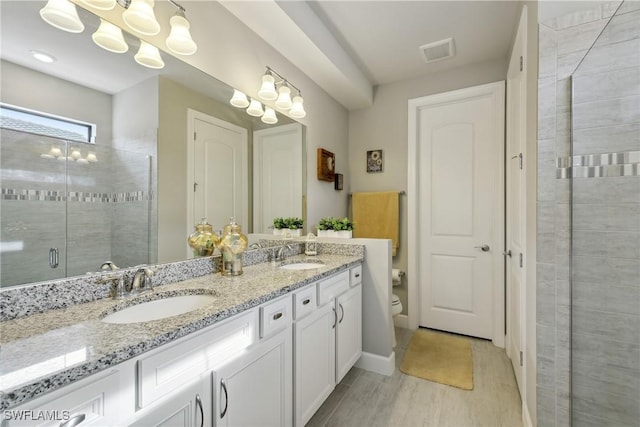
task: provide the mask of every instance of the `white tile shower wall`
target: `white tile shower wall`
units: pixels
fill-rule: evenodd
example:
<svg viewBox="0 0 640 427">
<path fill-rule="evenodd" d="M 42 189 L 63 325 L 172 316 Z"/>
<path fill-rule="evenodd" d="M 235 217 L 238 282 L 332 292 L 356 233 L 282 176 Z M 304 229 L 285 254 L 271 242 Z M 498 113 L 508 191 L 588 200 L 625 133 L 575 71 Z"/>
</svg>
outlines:
<svg viewBox="0 0 640 427">
<path fill-rule="evenodd" d="M 583 178 L 551 180 L 553 158 L 569 156 L 570 150 L 570 75 L 574 77 L 573 140 L 573 155 L 640 150 L 640 71 L 640 12 L 636 2 L 626 2 L 605 29 L 605 23 L 621 2 L 613 2 L 590 10 L 555 19 L 540 25 L 538 211 L 537 359 L 538 365 L 538 425 L 551 426 L 580 425 L 637 425 L 640 420 L 640 335 L 640 220 L 640 177 Z M 569 266 L 571 246 L 573 250 L 572 271 Z M 592 49 L 588 50 L 602 30 L 602 34 Z M 568 204 L 573 196 L 573 212 Z"/>
</svg>

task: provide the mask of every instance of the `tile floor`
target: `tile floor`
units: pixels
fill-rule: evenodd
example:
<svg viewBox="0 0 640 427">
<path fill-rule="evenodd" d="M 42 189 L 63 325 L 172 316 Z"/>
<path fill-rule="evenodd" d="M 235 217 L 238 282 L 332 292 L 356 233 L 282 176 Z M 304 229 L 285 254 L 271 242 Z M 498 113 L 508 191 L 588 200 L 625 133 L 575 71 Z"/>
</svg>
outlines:
<svg viewBox="0 0 640 427">
<path fill-rule="evenodd" d="M 396 328 L 397 345 L 396 350 L 396 371 L 389 377 L 355 368 L 350 371 L 308 423 L 308 427 L 329 426 L 352 427 L 396 426 L 401 427 L 428 426 L 441 427 L 495 427 L 522 427 L 521 401 L 510 362 L 504 350 L 496 347 L 489 341 L 471 338 L 474 364 L 474 390 L 467 391 L 406 375 L 398 370 L 412 334 L 411 330 Z"/>
</svg>

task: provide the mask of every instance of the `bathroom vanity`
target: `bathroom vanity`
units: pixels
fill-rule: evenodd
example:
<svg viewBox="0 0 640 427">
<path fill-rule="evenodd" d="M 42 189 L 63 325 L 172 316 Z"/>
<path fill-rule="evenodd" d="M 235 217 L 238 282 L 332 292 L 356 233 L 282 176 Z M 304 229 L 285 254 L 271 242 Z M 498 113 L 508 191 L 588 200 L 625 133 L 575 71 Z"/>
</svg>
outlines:
<svg viewBox="0 0 640 427">
<path fill-rule="evenodd" d="M 102 320 L 108 315 L 131 304 L 104 299 L 1 322 L 2 342 L 1 362 L 3 426 L 28 425 L 79 425 L 184 426 L 263 425 L 286 426 L 305 424 L 358 359 L 362 351 L 362 253 L 358 255 L 320 255 L 315 259 L 323 264 L 297 269 L 294 264 L 305 262 L 304 256 L 287 259 L 288 266 L 266 262 L 246 267 L 243 276 L 231 278 L 211 274 L 157 287 L 154 293 L 140 301 L 184 295 L 206 295 L 214 297 L 211 303 L 181 315 L 145 322 L 106 323 Z M 26 415 L 37 420 L 14 418 Z"/>
</svg>

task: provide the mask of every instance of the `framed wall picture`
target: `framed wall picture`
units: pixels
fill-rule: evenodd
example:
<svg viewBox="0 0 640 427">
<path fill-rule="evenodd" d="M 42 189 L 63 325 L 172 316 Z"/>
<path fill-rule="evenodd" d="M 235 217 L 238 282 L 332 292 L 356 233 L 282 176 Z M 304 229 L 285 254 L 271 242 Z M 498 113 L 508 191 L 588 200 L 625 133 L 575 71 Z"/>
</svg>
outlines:
<svg viewBox="0 0 640 427">
<path fill-rule="evenodd" d="M 335 154 L 325 149 L 319 148 L 317 150 L 317 179 L 320 180 L 330 182 L 334 182 L 335 166 Z"/>
<path fill-rule="evenodd" d="M 343 190 L 343 174 L 337 173 L 336 172 L 335 177 L 334 186 L 335 190 L 339 191 Z"/>
<path fill-rule="evenodd" d="M 367 172 L 370 173 L 383 172 L 383 150 L 381 149 L 375 150 L 367 151 L 366 157 L 367 165 Z"/>
</svg>

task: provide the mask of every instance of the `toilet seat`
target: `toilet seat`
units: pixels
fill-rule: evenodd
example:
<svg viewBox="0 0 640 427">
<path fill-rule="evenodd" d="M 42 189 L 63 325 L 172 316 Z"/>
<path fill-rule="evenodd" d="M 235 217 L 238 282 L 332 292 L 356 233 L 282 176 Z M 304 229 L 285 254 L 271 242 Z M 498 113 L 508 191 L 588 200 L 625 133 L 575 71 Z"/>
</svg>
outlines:
<svg viewBox="0 0 640 427">
<path fill-rule="evenodd" d="M 400 299 L 396 294 L 392 294 L 392 305 L 391 310 L 392 312 L 392 316 L 395 316 L 401 313 L 403 308 Z"/>
</svg>

